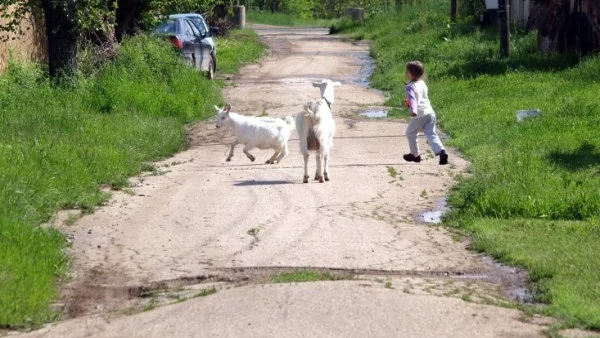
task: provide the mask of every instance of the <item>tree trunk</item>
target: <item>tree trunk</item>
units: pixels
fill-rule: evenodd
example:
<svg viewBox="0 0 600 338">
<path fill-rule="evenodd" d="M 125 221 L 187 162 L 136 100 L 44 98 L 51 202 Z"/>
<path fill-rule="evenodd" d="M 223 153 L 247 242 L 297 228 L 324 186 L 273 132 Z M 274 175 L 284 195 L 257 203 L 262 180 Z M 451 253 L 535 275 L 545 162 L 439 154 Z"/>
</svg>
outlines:
<svg viewBox="0 0 600 338">
<path fill-rule="evenodd" d="M 46 21 L 46 32 L 48 40 L 49 77 L 55 78 L 59 76 L 74 74 L 77 70 L 77 43 L 78 33 L 76 21 L 74 20 L 76 11 L 74 4 L 70 1 L 67 6 L 58 6 L 51 0 L 42 0 L 42 4 Z"/>
<path fill-rule="evenodd" d="M 510 0 L 499 0 L 498 5 L 499 26 L 500 44 L 500 49 L 502 57 L 506 57 L 510 56 Z"/>
<path fill-rule="evenodd" d="M 451 0 L 451 20 L 452 22 L 456 22 L 458 15 L 458 0 Z"/>
<path fill-rule="evenodd" d="M 403 1 L 401 0 L 395 0 L 395 8 L 396 10 L 400 10 L 402 7 Z"/>
<path fill-rule="evenodd" d="M 271 8 L 271 12 L 273 12 L 274 13 L 279 11 L 280 1 L 278 0 L 271 0 L 270 6 Z"/>
<path fill-rule="evenodd" d="M 118 5 L 116 13 L 116 21 L 115 34 L 118 42 L 120 41 L 126 36 L 135 34 L 139 28 L 139 24 L 145 5 L 138 0 L 118 0 Z"/>
</svg>

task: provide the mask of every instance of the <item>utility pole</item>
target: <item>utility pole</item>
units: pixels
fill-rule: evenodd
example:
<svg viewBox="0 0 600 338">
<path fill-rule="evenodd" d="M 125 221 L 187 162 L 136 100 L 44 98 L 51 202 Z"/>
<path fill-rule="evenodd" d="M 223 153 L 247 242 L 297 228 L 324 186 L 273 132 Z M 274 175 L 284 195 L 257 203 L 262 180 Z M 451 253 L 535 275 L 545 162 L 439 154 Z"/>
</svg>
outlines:
<svg viewBox="0 0 600 338">
<path fill-rule="evenodd" d="M 510 0 L 498 0 L 498 7 L 500 43 L 500 50 L 502 56 L 507 57 L 510 55 Z"/>
<path fill-rule="evenodd" d="M 458 1 L 460 0 L 451 0 L 451 20 L 452 22 L 456 22 L 458 15 Z"/>
</svg>

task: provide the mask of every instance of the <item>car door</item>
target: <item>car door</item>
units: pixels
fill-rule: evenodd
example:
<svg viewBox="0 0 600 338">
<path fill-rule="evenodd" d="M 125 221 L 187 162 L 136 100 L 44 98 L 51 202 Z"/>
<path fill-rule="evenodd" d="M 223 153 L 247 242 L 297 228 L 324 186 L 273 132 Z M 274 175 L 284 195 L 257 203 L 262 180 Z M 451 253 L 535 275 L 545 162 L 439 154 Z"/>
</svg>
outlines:
<svg viewBox="0 0 600 338">
<path fill-rule="evenodd" d="M 196 65 L 197 69 L 204 71 L 208 71 L 210 66 L 211 56 L 210 51 L 210 47 L 204 39 L 204 35 L 200 31 L 194 23 L 189 20 L 186 20 L 188 26 L 191 32 L 194 36 L 193 42 L 194 40 L 195 55 Z"/>
<path fill-rule="evenodd" d="M 198 16 L 199 17 L 194 17 L 190 19 L 197 26 L 200 31 L 200 32 L 204 38 L 206 44 L 210 45 L 213 56 L 216 55 L 216 44 L 213 37 L 211 32 L 208 27 L 205 20 L 202 17 Z"/>
</svg>

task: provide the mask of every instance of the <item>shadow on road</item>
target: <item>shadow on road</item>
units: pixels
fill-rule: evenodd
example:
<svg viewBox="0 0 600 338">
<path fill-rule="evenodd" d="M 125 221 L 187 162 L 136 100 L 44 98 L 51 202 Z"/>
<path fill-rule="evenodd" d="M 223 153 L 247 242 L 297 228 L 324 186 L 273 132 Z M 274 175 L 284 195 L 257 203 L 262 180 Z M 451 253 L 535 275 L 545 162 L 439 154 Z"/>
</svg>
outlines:
<svg viewBox="0 0 600 338">
<path fill-rule="evenodd" d="M 235 183 L 234 182 L 234 186 L 257 186 L 276 185 L 294 184 L 298 183 L 294 181 L 274 180 L 249 180 L 247 181 L 239 181 Z"/>
</svg>

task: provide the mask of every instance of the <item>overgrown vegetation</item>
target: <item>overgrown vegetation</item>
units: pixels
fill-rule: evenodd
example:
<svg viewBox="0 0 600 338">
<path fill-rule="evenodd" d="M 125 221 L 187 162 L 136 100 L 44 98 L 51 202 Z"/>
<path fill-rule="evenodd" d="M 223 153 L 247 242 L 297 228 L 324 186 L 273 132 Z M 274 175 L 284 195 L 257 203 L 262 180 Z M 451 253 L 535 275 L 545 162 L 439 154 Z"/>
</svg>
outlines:
<svg viewBox="0 0 600 338">
<path fill-rule="evenodd" d="M 247 19 L 249 22 L 263 24 L 282 26 L 287 26 L 328 27 L 332 24 L 332 20 L 328 19 L 315 19 L 311 17 L 307 18 L 302 17 L 291 14 L 283 13 L 260 12 L 256 11 L 251 11 L 247 13 Z"/>
<path fill-rule="evenodd" d="M 147 168 L 146 162 L 166 157 L 185 148 L 184 124 L 214 114 L 212 105 L 222 103 L 219 82 L 206 80 L 200 73 L 184 65 L 180 58 L 168 44 L 149 36 L 136 36 L 123 43 L 115 60 L 102 65 L 101 70 L 92 75 L 74 78 L 54 86 L 39 66 L 12 64 L 0 78 L 0 203 L 0 304 L 0 327 L 30 326 L 51 320 L 57 315 L 50 310 L 49 304 L 57 295 L 57 279 L 64 275 L 69 262 L 63 252 L 65 240 L 59 232 L 51 228 L 39 228 L 40 224 L 51 219 L 58 209 L 73 208 L 90 211 L 107 199 L 108 195 L 99 190 L 100 185 L 119 189 L 127 186 L 127 178 Z M 248 33 L 233 37 L 245 40 L 234 45 L 220 45 L 218 58 L 225 63 L 230 62 L 232 70 L 262 48 Z M 239 58 L 234 62 L 228 59 L 234 47 Z"/>
<path fill-rule="evenodd" d="M 313 271 L 305 270 L 297 270 L 290 272 L 283 272 L 276 275 L 272 278 L 273 282 L 278 283 L 309 282 L 320 281 L 339 280 L 344 278 L 341 276 L 336 276 L 330 273 L 326 272 Z"/>
<path fill-rule="evenodd" d="M 217 48 L 219 53 L 217 63 L 217 74 L 219 72 L 228 74 L 237 73 L 244 64 L 255 62 L 264 54 L 265 48 L 260 41 L 259 37 L 254 31 L 247 29 L 231 31 L 229 35 L 218 40 L 218 44 Z"/>
<path fill-rule="evenodd" d="M 381 13 L 371 17 L 363 25 L 340 21 L 332 28 L 354 37 L 373 40 L 372 55 L 377 59 L 378 67 L 372 79 L 373 85 L 391 93 L 388 105 L 401 107 L 404 99 L 404 63 L 410 60 L 421 59 L 426 66 L 431 99 L 442 127 L 452 137 L 449 143 L 459 148 L 472 162 L 470 178 L 459 180 L 449 198 L 455 211 L 447 219 L 447 224 L 472 231 L 476 249 L 492 253 L 496 257 L 527 268 L 539 289 L 538 299 L 549 302 L 546 312 L 566 319 L 569 324 L 600 329 L 600 251 L 595 249 L 600 240 L 600 126 L 600 57 L 580 58 L 570 54 L 543 56 L 536 51 L 535 31 L 529 34 L 514 33 L 512 43 L 513 55 L 509 58 L 500 58 L 496 32 L 478 28 L 465 19 L 457 24 L 449 23 L 449 1 L 437 1 L 414 6 L 405 6 L 398 13 Z M 538 108 L 543 112 L 540 117 L 516 123 L 515 110 Z"/>
<path fill-rule="evenodd" d="M 334 19 L 342 16 L 347 8 L 354 7 L 362 7 L 367 15 L 387 11 L 401 6 L 404 0 L 333 0 L 329 1 L 313 0 L 243 0 L 239 3 L 246 6 L 249 14 L 257 12 L 262 12 L 269 18 L 267 13 L 274 14 L 287 14 L 287 16 L 280 16 L 274 15 L 270 18 L 276 18 L 278 17 L 301 21 L 312 19 Z"/>
</svg>

